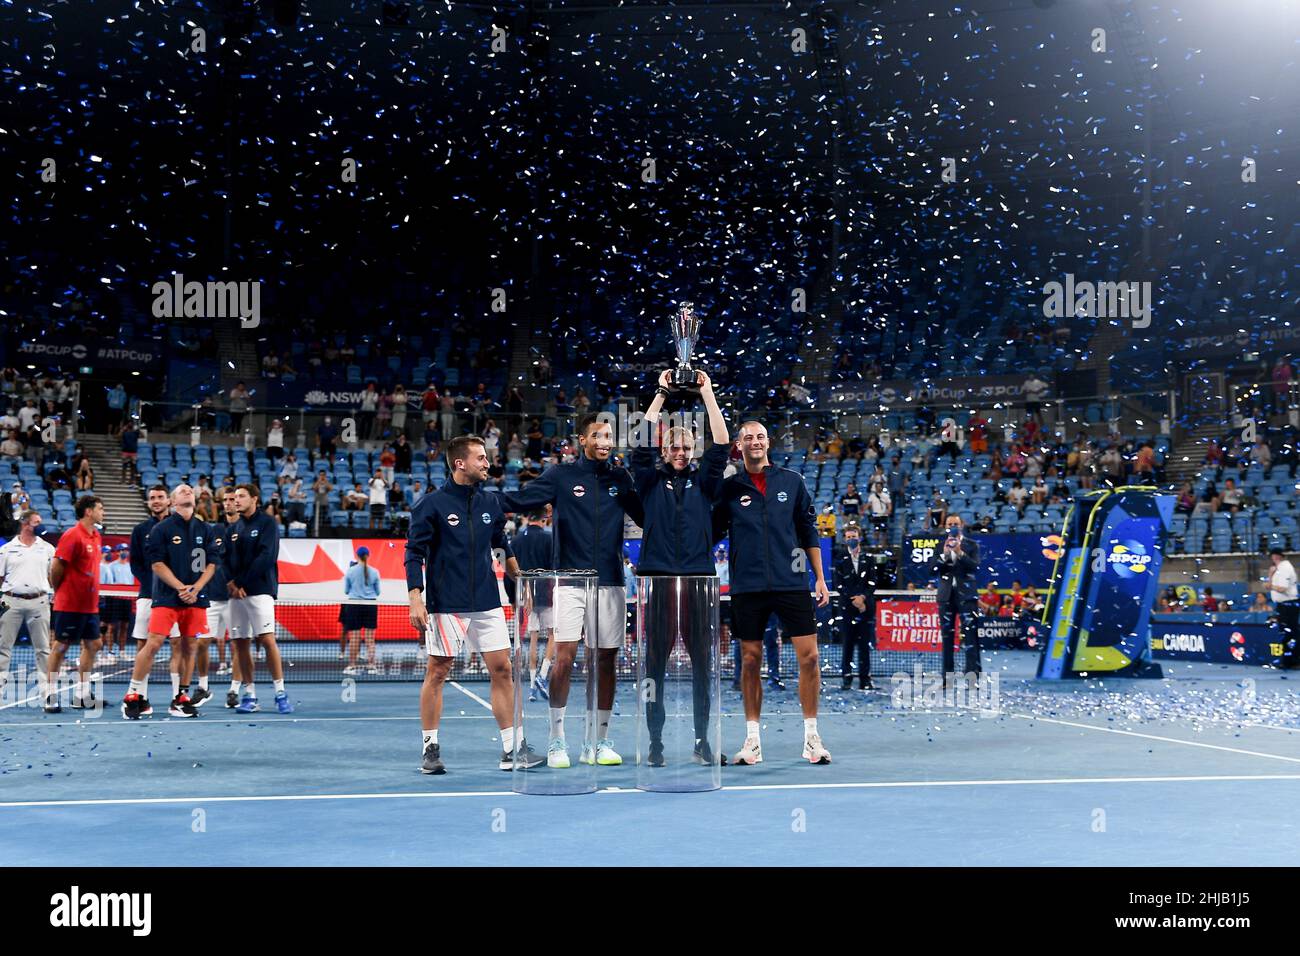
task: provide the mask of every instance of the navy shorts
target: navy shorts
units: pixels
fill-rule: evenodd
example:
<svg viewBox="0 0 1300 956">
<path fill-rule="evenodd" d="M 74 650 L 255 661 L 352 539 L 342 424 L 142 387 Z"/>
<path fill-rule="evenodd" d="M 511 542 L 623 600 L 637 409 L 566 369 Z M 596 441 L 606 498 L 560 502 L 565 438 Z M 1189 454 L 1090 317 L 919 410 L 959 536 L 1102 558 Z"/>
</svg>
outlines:
<svg viewBox="0 0 1300 956">
<path fill-rule="evenodd" d="M 773 591 L 753 592 L 731 595 L 731 631 L 733 637 L 742 641 L 758 641 L 763 639 L 770 617 L 776 613 L 783 633 L 788 637 L 815 635 L 817 631 L 815 608 L 812 596 L 806 591 Z"/>
<path fill-rule="evenodd" d="M 68 644 L 78 644 L 82 642 L 98 640 L 100 636 L 100 624 L 99 615 L 79 612 L 53 611 L 51 619 L 51 636 L 53 640 Z"/>
</svg>

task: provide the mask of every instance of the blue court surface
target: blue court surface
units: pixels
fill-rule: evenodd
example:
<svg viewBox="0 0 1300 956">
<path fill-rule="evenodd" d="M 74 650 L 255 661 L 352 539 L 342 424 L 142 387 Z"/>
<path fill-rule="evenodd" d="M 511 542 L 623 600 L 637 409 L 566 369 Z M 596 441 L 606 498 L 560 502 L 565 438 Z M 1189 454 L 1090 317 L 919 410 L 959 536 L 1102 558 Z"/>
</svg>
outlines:
<svg viewBox="0 0 1300 956">
<path fill-rule="evenodd" d="M 416 683 L 360 684 L 347 704 L 337 684 L 290 684 L 299 711 L 291 717 L 268 713 L 238 719 L 214 697 L 197 720 L 122 721 L 114 709 L 95 720 L 13 706 L 0 712 L 0 865 L 240 865 L 244 866 L 437 865 L 1294 865 L 1300 861 L 1300 729 L 1295 674 L 1236 666 L 1166 663 L 1167 680 L 1045 684 L 1032 679 L 1036 654 L 1009 651 L 988 654 L 986 667 L 999 675 L 998 710 L 987 714 L 901 711 L 891 705 L 887 679 L 875 695 L 838 691 L 838 675 L 826 675 L 820 724 L 834 763 L 815 767 L 800 761 L 801 724 L 795 687 L 765 696 L 762 766 L 723 768 L 723 790 L 692 795 L 635 791 L 633 765 L 601 769 L 598 793 L 567 797 L 517 796 L 495 762 L 500 746 L 478 682 L 449 689 L 441 737 L 446 776 L 421 775 Z M 738 693 L 724 691 L 724 747 L 734 753 L 743 736 Z M 626 685 L 612 735 L 627 757 L 635 751 Z"/>
</svg>

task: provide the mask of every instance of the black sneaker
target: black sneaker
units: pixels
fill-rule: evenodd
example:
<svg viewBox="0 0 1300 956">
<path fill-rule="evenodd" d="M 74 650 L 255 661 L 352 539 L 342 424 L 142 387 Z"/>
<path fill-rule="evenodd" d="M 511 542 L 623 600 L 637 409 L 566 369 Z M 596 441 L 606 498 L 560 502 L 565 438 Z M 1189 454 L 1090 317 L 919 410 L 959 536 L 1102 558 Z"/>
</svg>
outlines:
<svg viewBox="0 0 1300 956">
<path fill-rule="evenodd" d="M 721 755 L 720 760 L 714 756 L 711 747 L 706 739 L 701 738 L 696 740 L 692 759 L 697 763 L 703 765 L 712 765 L 719 764 L 722 766 L 727 766 L 727 760 L 725 754 Z"/>
<path fill-rule="evenodd" d="M 661 740 L 652 740 L 650 743 L 647 758 L 647 765 L 654 767 L 661 767 L 665 766 L 664 747 Z"/>
<path fill-rule="evenodd" d="M 852 676 L 847 676 L 842 678 L 842 682 L 841 691 L 848 691 L 852 689 Z"/>
<path fill-rule="evenodd" d="M 875 686 L 870 676 L 864 676 L 860 682 L 860 688 L 864 691 L 875 691 Z"/>
<path fill-rule="evenodd" d="M 234 691 L 232 690 L 227 693 L 225 705 L 226 708 L 231 709 L 235 708 L 239 703 L 239 695 Z"/>
<path fill-rule="evenodd" d="M 201 687 L 199 687 L 190 698 L 190 703 L 196 708 L 200 707 L 213 696 L 209 690 Z"/>
<path fill-rule="evenodd" d="M 771 677 L 768 681 L 768 687 L 772 690 L 777 691 L 781 691 L 785 690 L 785 684 L 781 681 L 779 677 Z"/>
<path fill-rule="evenodd" d="M 168 714 L 173 717 L 184 718 L 194 718 L 198 716 L 198 712 L 191 702 L 189 697 L 182 691 L 174 698 L 169 707 Z"/>
<path fill-rule="evenodd" d="M 425 748 L 421 768 L 422 773 L 440 775 L 446 772 L 445 766 L 440 758 L 440 744 L 432 743 Z"/>
<path fill-rule="evenodd" d="M 521 769 L 528 770 L 546 763 L 546 757 L 538 754 L 525 742 L 520 753 Z M 499 763 L 499 769 L 506 771 L 514 770 L 514 755 L 508 751 L 503 751 Z"/>
<path fill-rule="evenodd" d="M 58 698 L 52 696 L 46 698 L 43 708 L 45 713 L 52 714 L 57 714 L 62 712 L 62 708 Z"/>
<path fill-rule="evenodd" d="M 140 695 L 130 693 L 122 700 L 122 712 L 124 719 L 137 720 L 143 717 L 152 715 L 152 708 L 147 699 Z"/>
</svg>

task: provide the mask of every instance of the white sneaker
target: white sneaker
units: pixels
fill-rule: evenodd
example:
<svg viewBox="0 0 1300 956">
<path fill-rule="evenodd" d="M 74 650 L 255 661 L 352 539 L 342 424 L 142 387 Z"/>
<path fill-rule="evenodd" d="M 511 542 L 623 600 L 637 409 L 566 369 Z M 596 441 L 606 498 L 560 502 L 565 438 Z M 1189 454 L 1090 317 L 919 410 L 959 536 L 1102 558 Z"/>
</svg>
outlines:
<svg viewBox="0 0 1300 956">
<path fill-rule="evenodd" d="M 763 761 L 760 740 L 755 738 L 747 738 L 741 748 L 732 759 L 733 764 L 754 765 Z"/>
<path fill-rule="evenodd" d="M 810 734 L 805 737 L 803 752 L 803 758 L 809 760 L 810 763 L 823 765 L 831 763 L 831 755 L 822 744 L 822 740 L 818 734 Z"/>
<path fill-rule="evenodd" d="M 346 676 L 354 676 L 359 674 L 359 669 L 354 666 L 345 666 L 342 670 L 342 674 Z"/>
<path fill-rule="evenodd" d="M 117 664 L 117 658 L 115 654 L 110 652 L 99 655 L 99 662 L 105 664 Z"/>
<path fill-rule="evenodd" d="M 555 739 L 550 742 L 547 755 L 547 764 L 549 768 L 566 769 L 570 767 L 570 762 L 565 741 L 561 739 Z"/>
<path fill-rule="evenodd" d="M 226 663 L 222 663 L 218 666 L 217 673 L 218 676 L 227 675 L 230 673 L 230 668 Z"/>
<path fill-rule="evenodd" d="M 343 651 L 339 651 L 338 656 L 338 661 L 342 661 L 347 659 L 347 654 Z"/>
<path fill-rule="evenodd" d="M 370 675 L 383 675 L 383 668 L 376 664 L 372 664 L 367 668 L 366 673 Z"/>
</svg>

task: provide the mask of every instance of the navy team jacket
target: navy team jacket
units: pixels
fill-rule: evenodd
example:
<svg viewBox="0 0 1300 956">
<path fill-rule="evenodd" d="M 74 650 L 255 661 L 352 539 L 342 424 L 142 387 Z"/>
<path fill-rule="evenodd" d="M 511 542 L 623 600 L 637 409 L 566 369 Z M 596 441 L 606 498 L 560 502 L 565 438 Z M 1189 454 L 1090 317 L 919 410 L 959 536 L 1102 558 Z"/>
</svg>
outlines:
<svg viewBox="0 0 1300 956">
<path fill-rule="evenodd" d="M 498 494 L 484 491 L 480 484 L 460 485 L 449 479 L 442 487 L 420 499 L 412 512 L 404 562 L 408 590 L 423 590 L 428 613 L 465 613 L 500 608 L 502 603 L 493 564 L 493 549 L 501 549 L 506 559 L 514 555 L 504 531 L 505 517 Z"/>
<path fill-rule="evenodd" d="M 799 551 L 808 552 L 819 546 L 812 501 L 800 473 L 770 464 L 766 469 L 766 495 L 761 495 L 744 467 L 721 482 L 714 509 L 714 540 L 729 537 L 730 594 L 772 591 L 809 591 L 808 561 Z"/>
<path fill-rule="evenodd" d="M 192 584 L 198 581 L 208 565 L 220 559 L 220 549 L 215 546 L 211 527 L 196 516 L 186 520 L 177 514 L 172 514 L 158 522 L 149 533 L 145 547 L 145 557 L 150 566 L 160 562 L 167 566 L 182 584 Z M 175 608 L 195 607 L 206 608 L 209 602 L 205 592 L 201 592 L 194 604 L 188 605 L 181 601 L 175 589 L 155 575 L 152 584 L 152 606 Z"/>
</svg>

